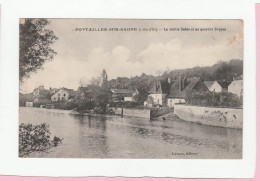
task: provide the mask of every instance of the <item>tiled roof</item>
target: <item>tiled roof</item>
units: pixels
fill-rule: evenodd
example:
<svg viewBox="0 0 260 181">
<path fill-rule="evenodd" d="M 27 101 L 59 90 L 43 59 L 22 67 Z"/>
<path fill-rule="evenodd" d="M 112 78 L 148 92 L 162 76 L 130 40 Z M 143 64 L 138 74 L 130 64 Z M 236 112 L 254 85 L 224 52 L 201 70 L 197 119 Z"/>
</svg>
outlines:
<svg viewBox="0 0 260 181">
<path fill-rule="evenodd" d="M 198 77 L 192 77 L 194 78 L 190 78 L 187 80 L 187 84 L 181 92 L 180 89 L 180 81 L 175 81 L 172 85 L 170 90 L 170 94 L 167 96 L 170 98 L 185 98 L 186 94 L 190 93 L 196 85 L 200 80 L 200 78 Z"/>
<path fill-rule="evenodd" d="M 229 84 L 230 86 L 231 81 L 218 81 L 218 82 L 222 88 L 228 88 Z"/>
<path fill-rule="evenodd" d="M 149 91 L 150 94 L 169 94 L 170 90 L 170 84 L 166 81 L 160 80 L 162 81 L 158 81 L 153 84 L 153 86 Z"/>
<path fill-rule="evenodd" d="M 210 88 L 214 83 L 216 81 L 205 81 L 204 83 L 209 90 Z"/>
</svg>

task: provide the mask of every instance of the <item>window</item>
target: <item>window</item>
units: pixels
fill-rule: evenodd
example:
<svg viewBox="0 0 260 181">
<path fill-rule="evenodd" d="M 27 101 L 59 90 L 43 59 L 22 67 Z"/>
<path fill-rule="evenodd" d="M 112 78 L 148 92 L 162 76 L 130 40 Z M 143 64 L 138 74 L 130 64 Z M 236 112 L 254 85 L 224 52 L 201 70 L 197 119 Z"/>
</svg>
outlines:
<svg viewBox="0 0 260 181">
<path fill-rule="evenodd" d="M 60 96 L 60 93 L 58 93 L 58 96 Z"/>
<path fill-rule="evenodd" d="M 64 94 L 64 98 L 66 95 L 67 94 Z"/>
</svg>

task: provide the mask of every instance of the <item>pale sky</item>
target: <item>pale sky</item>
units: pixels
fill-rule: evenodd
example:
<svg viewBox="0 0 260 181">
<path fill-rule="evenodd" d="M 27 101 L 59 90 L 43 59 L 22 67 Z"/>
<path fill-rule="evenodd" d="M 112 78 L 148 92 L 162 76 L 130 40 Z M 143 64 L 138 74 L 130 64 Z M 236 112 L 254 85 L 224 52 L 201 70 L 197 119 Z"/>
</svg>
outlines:
<svg viewBox="0 0 260 181">
<path fill-rule="evenodd" d="M 120 20 L 98 19 L 49 19 L 51 23 L 48 28 L 53 30 L 55 35 L 59 38 L 53 45 L 53 48 L 57 53 L 53 61 L 44 63 L 43 70 L 39 70 L 36 74 L 32 74 L 20 87 L 20 92 L 30 92 L 36 87 L 43 84 L 47 90 L 49 87 L 56 88 L 64 87 L 77 89 L 80 84 L 80 80 L 86 83 L 93 77 L 101 75 L 102 69 L 106 69 L 109 80 L 119 76 L 128 77 L 139 75 L 143 73 L 157 75 L 167 70 L 190 68 L 197 66 L 210 66 L 216 63 L 220 60 L 224 61 L 228 61 L 232 59 L 239 59 L 243 60 L 243 22 L 239 20 Z M 144 32 L 134 31 L 75 31 L 77 28 L 138 28 L 157 28 L 159 31 L 148 31 Z M 164 31 L 163 28 L 225 28 L 227 31 Z"/>
</svg>

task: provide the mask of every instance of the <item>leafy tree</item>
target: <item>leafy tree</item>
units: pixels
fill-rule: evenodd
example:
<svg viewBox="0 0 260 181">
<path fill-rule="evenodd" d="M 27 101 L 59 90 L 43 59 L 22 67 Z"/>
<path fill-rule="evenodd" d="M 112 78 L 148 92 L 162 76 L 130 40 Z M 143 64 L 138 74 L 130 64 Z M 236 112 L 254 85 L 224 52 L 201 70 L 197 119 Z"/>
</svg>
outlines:
<svg viewBox="0 0 260 181">
<path fill-rule="evenodd" d="M 27 156 L 32 153 L 35 152 L 48 152 L 48 150 L 61 144 L 62 144 L 62 139 L 60 138 L 55 136 L 51 139 L 49 127 L 49 125 L 45 123 L 39 125 L 25 124 L 23 124 L 23 123 L 19 125 L 19 156 L 22 157 Z"/>
<path fill-rule="evenodd" d="M 24 19 L 24 21 L 21 21 L 19 29 L 20 38 L 19 57 L 19 78 L 21 84 L 24 80 L 24 78 L 28 78 L 32 72 L 36 73 L 43 66 L 44 62 L 53 60 L 55 54 L 57 53 L 50 46 L 58 39 L 51 30 L 47 29 L 46 27 L 50 22 L 46 19 Z"/>
<path fill-rule="evenodd" d="M 104 68 L 101 75 L 101 79 L 102 87 L 107 87 L 108 85 L 108 77 L 105 69 Z"/>
</svg>

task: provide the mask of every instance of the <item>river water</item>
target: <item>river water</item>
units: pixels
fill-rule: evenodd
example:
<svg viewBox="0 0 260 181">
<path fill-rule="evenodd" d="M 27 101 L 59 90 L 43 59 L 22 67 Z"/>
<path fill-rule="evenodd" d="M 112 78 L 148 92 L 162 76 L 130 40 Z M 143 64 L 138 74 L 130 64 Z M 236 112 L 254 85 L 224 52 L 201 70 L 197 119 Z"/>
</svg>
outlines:
<svg viewBox="0 0 260 181">
<path fill-rule="evenodd" d="M 171 120 L 150 120 L 138 118 L 114 116 L 92 115 L 77 115 L 73 114 L 69 111 L 39 108 L 20 107 L 19 112 L 19 119 L 20 123 L 29 123 L 36 124 L 45 123 L 49 124 L 52 135 L 64 138 L 63 144 L 57 147 L 53 148 L 47 153 L 34 153 L 29 155 L 29 157 L 58 158 L 129 158 L 186 159 L 242 159 L 242 130 L 214 127 L 201 125 L 184 121 L 176 117 Z"/>
</svg>

